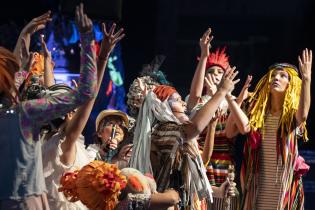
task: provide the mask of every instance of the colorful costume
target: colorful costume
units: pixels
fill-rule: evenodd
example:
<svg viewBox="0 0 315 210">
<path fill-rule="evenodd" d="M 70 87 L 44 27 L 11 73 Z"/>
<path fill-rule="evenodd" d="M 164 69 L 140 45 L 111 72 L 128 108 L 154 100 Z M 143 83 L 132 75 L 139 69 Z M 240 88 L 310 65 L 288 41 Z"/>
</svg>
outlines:
<svg viewBox="0 0 315 210">
<path fill-rule="evenodd" d="M 243 193 L 243 197 L 242 208 L 247 210 L 256 209 L 265 209 L 270 207 L 273 209 L 288 209 L 292 210 L 299 209 L 304 209 L 304 195 L 302 183 L 301 172 L 306 172 L 308 167 L 298 153 L 298 138 L 302 136 L 307 141 L 307 135 L 305 126 L 305 122 L 298 126 L 296 125 L 295 114 L 298 108 L 299 100 L 301 89 L 301 80 L 298 76 L 297 69 L 294 65 L 282 63 L 270 67 L 269 71 L 259 82 L 249 102 L 248 114 L 251 131 L 248 135 L 248 139 L 245 144 L 244 149 L 244 161 L 242 165 L 241 176 L 241 181 Z M 288 73 L 290 82 L 285 94 L 282 112 L 280 117 L 276 118 L 268 113 L 268 108 L 270 101 L 270 83 L 272 80 L 272 72 L 280 68 Z M 269 195 L 273 195 L 273 199 L 264 199 Z"/>
<path fill-rule="evenodd" d="M 95 96 L 96 82 L 96 72 L 95 55 L 93 49 L 93 39 L 92 34 L 85 34 L 81 36 L 83 49 L 81 55 L 81 75 L 78 90 L 74 90 L 66 94 L 61 94 L 54 96 L 48 96 L 40 99 L 24 101 L 12 106 L 11 100 L 0 107 L 0 124 L 4 132 L 0 132 L 0 153 L 4 161 L 0 161 L 0 205 L 4 207 L 6 202 L 19 202 L 22 206 L 24 201 L 30 196 L 44 195 L 46 191 L 43 172 L 41 143 L 39 140 L 39 133 L 42 124 L 52 119 L 54 119 L 69 112 L 87 100 Z"/>
<path fill-rule="evenodd" d="M 225 125 L 229 114 L 227 101 L 223 100 L 220 105 L 216 113 L 219 117 L 217 122 L 215 136 L 214 141 L 213 152 L 210 161 L 206 166 L 208 179 L 211 185 L 214 186 L 220 187 L 223 182 L 225 182 L 228 174 L 228 169 L 229 165 L 235 165 L 234 158 L 234 139 L 230 139 L 226 137 L 225 130 Z M 223 71 L 229 66 L 229 62 L 228 57 L 225 52 L 225 48 L 221 49 L 223 50 L 218 49 L 213 53 L 208 56 L 206 64 L 206 75 L 207 73 L 211 74 L 211 67 L 216 66 L 220 67 Z M 198 104 L 190 111 L 190 119 L 194 116 L 196 112 L 204 106 L 212 97 L 208 95 L 203 95 L 199 100 Z M 207 128 L 199 135 L 198 141 L 199 147 L 202 153 L 205 142 L 205 140 L 207 133 Z M 224 203 L 223 198 L 214 198 L 214 203 L 215 209 L 224 209 Z M 238 209 L 238 197 L 232 197 L 232 209 L 234 210 Z M 189 96 L 187 96 L 185 101 L 187 101 Z M 235 193 L 238 195 L 238 192 Z"/>
<path fill-rule="evenodd" d="M 154 177 L 157 182 L 157 192 L 163 192 L 169 188 L 173 188 L 180 192 L 182 201 L 181 205 L 184 209 L 188 208 L 193 209 L 201 209 L 195 205 L 199 205 L 201 200 L 206 199 L 209 205 L 212 201 L 212 190 L 206 176 L 206 172 L 199 153 L 195 139 L 188 142 L 183 128 L 184 124 L 181 124 L 172 112 L 167 100 L 161 101 L 151 90 L 146 97 L 144 102 L 140 110 L 138 118 L 133 143 L 134 143 L 132 156 L 130 162 L 130 166 L 139 170 L 143 173 L 149 173 L 154 174 Z M 163 94 L 164 92 L 163 88 L 157 88 L 153 91 Z"/>
</svg>

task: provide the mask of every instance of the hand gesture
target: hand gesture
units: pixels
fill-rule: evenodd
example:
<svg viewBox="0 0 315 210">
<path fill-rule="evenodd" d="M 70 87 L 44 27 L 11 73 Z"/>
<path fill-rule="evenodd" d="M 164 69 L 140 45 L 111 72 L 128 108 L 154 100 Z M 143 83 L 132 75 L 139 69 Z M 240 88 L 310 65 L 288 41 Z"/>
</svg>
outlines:
<svg viewBox="0 0 315 210">
<path fill-rule="evenodd" d="M 241 79 L 238 79 L 234 80 L 238 73 L 238 71 L 235 72 L 236 67 L 231 68 L 230 66 L 229 66 L 226 71 L 219 85 L 219 89 L 223 90 L 224 91 L 228 94 L 230 95 L 233 90 L 235 86 L 240 80 Z"/>
<path fill-rule="evenodd" d="M 84 12 L 84 7 L 82 3 L 81 2 L 79 6 L 76 6 L 75 17 L 75 21 L 78 27 L 79 32 L 83 34 L 86 33 L 92 32 L 93 28 L 93 24 L 91 20 Z"/>
<path fill-rule="evenodd" d="M 210 41 L 211 42 L 213 38 L 213 36 L 210 36 L 211 32 L 211 28 L 207 28 L 209 29 L 203 34 L 202 38 L 200 38 L 199 43 L 201 50 L 201 57 L 208 57 L 209 55 L 209 50 L 211 47 Z"/>
<path fill-rule="evenodd" d="M 44 36 L 42 35 L 41 34 L 40 38 L 42 50 L 43 55 L 45 60 L 45 65 L 46 63 L 50 65 L 51 65 L 52 61 L 51 53 L 48 49 L 46 44 L 44 40 Z"/>
<path fill-rule="evenodd" d="M 210 74 L 207 74 L 204 80 L 204 84 L 207 90 L 207 94 L 211 96 L 212 96 L 216 93 L 217 89 L 217 87 L 213 81 L 213 79 Z"/>
<path fill-rule="evenodd" d="M 241 103 L 248 98 L 249 94 L 248 88 L 249 88 L 251 84 L 250 84 L 252 80 L 252 76 L 250 75 L 248 75 L 245 83 L 237 99 L 240 103 Z"/>
<path fill-rule="evenodd" d="M 102 23 L 103 41 L 102 39 L 99 56 L 101 58 L 105 58 L 111 53 L 115 46 L 120 40 L 124 38 L 125 34 L 123 33 L 124 29 L 122 28 L 117 32 L 115 33 L 116 24 L 114 23 L 111 27 L 109 31 L 110 32 L 107 32 L 105 23 Z"/>
<path fill-rule="evenodd" d="M 298 55 L 299 68 L 303 80 L 310 80 L 311 78 L 312 59 L 312 50 L 308 50 L 307 48 L 303 50 L 301 57 L 299 56 Z"/>
<path fill-rule="evenodd" d="M 120 150 L 118 154 L 118 160 L 123 160 L 128 162 L 130 159 L 132 152 L 132 146 L 134 145 L 130 144 L 126 144 L 128 145 L 123 146 Z"/>
<path fill-rule="evenodd" d="M 45 28 L 45 27 L 47 23 L 48 22 L 52 20 L 50 17 L 51 12 L 49 11 L 44 14 L 38 17 L 34 18 L 23 28 L 22 33 L 25 34 L 29 34 L 31 35 L 37 31 L 42 29 Z"/>
</svg>

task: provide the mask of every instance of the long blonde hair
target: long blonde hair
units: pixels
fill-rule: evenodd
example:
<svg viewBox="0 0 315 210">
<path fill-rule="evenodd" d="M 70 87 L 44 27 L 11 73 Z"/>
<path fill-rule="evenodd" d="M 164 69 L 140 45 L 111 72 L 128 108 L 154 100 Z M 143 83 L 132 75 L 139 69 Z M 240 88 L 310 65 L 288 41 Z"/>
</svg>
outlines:
<svg viewBox="0 0 315 210">
<path fill-rule="evenodd" d="M 249 109 L 249 121 L 251 128 L 255 130 L 263 128 L 266 112 L 270 102 L 270 84 L 272 81 L 272 74 L 276 69 L 281 69 L 287 72 L 289 76 L 289 84 L 287 89 L 285 95 L 282 112 L 280 117 L 279 126 L 281 133 L 282 137 L 290 132 L 290 131 L 294 117 L 299 105 L 299 102 L 302 82 L 298 75 L 297 68 L 290 64 L 283 63 L 279 63 L 274 65 L 269 68 L 269 72 L 261 78 L 256 87 L 249 101 L 250 102 Z M 305 129 L 306 124 L 304 121 L 303 126 L 305 131 L 303 136 L 305 141 L 308 140 L 306 128 Z"/>
</svg>

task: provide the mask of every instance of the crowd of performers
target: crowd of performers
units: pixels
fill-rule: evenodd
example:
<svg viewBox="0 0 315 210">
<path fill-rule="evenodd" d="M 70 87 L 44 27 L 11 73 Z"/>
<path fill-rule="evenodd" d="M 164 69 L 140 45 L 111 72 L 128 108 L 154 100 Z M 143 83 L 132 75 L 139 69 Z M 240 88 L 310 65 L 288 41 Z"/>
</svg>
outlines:
<svg viewBox="0 0 315 210">
<path fill-rule="evenodd" d="M 188 95 L 184 101 L 175 88 L 171 86 L 159 68 L 158 62 L 149 66 L 131 84 L 127 97 L 129 114 L 116 110 L 104 110 L 98 114 L 95 124 L 94 144 L 86 146 L 82 132 L 87 122 L 99 90 L 110 54 L 116 45 L 125 35 L 123 29 L 117 30 L 114 23 L 109 30 L 102 24 L 103 39 L 98 53 L 96 52 L 92 23 L 81 4 L 76 7 L 75 18 L 81 37 L 80 78 L 74 88 L 61 84 L 55 84 L 53 71 L 54 63 L 44 41 L 41 36 L 42 53 L 28 51 L 32 34 L 41 29 L 51 20 L 49 12 L 35 18 L 23 28 L 13 52 L 0 47 L 0 193 L 0 210 L 26 209 L 81 210 L 87 209 L 98 210 L 133 210 L 156 209 L 200 210 L 243 209 L 247 210 L 304 209 L 304 198 L 302 176 L 310 169 L 298 152 L 298 139 L 307 141 L 306 121 L 310 106 L 310 95 L 312 51 L 305 48 L 298 58 L 298 68 L 288 63 L 279 63 L 272 65 L 258 83 L 252 93 L 248 91 L 252 78 L 249 74 L 238 97 L 231 94 L 238 81 L 236 68 L 231 66 L 224 48 L 210 52 L 212 37 L 210 27 L 199 40 L 201 52 Z M 243 154 L 234 154 L 235 137 L 240 133 L 247 136 Z M 240 172 L 235 171 L 235 156 L 245 155 Z M 236 186 L 234 176 L 240 176 L 241 186 Z"/>
</svg>

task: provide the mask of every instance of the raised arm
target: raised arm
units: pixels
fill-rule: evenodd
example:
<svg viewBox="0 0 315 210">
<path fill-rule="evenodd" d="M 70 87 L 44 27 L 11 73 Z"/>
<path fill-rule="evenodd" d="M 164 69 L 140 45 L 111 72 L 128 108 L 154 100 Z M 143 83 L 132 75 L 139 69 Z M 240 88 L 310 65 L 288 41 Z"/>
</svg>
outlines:
<svg viewBox="0 0 315 210">
<path fill-rule="evenodd" d="M 22 63 L 20 55 L 22 48 L 22 42 L 25 42 L 26 50 L 29 51 L 29 50 L 31 35 L 39 30 L 43 29 L 47 23 L 47 22 L 51 21 L 50 14 L 52 13 L 49 11 L 44 14 L 31 20 L 22 30 L 20 34 L 13 52 L 16 57 L 19 64 L 21 66 Z"/>
<path fill-rule="evenodd" d="M 88 100 L 94 98 L 96 95 L 97 76 L 96 73 L 96 60 L 94 40 L 92 30 L 93 27 L 92 22 L 83 12 L 83 6 L 81 3 L 80 8 L 77 8 L 76 13 L 76 19 L 81 37 L 82 48 L 81 52 L 81 56 L 80 77 L 78 85 L 78 89 L 54 96 L 46 96 L 40 99 L 26 101 L 21 103 L 22 113 L 27 119 L 38 122 L 36 124 L 40 124 L 64 115 L 71 111 Z"/>
<path fill-rule="evenodd" d="M 70 164 L 74 162 L 75 158 L 75 143 L 79 136 L 82 132 L 87 122 L 95 102 L 95 98 L 89 100 L 79 108 L 72 118 L 67 124 L 65 130 L 65 134 L 66 138 L 61 147 L 63 151 L 63 156 L 62 154 L 61 161 L 65 164 Z M 98 56 L 97 75 L 97 88 L 96 93 L 97 95 L 101 84 L 110 53 L 111 53 L 115 46 L 125 35 L 123 33 L 123 29 L 121 29 L 116 33 L 114 33 L 116 25 L 117 24 L 113 24 L 109 32 L 106 31 L 106 27 L 104 23 L 102 25 L 103 35 L 103 39 L 101 45 L 100 52 Z"/>
<path fill-rule="evenodd" d="M 201 54 L 200 59 L 196 68 L 194 76 L 191 84 L 190 93 L 187 104 L 187 107 L 189 111 L 193 109 L 202 95 L 202 91 L 204 82 L 206 66 L 207 59 L 209 55 L 209 53 L 210 43 L 213 38 L 214 37 L 209 35 L 211 35 L 211 28 L 209 28 L 203 35 L 199 42 L 199 43 L 201 50 Z"/>
<path fill-rule="evenodd" d="M 308 50 L 307 48 L 303 50 L 302 55 L 298 57 L 299 65 L 299 69 L 301 73 L 302 78 L 302 82 L 300 98 L 299 105 L 298 109 L 295 115 L 297 122 L 298 125 L 305 122 L 307 118 L 309 111 L 311 100 L 311 80 L 312 60 L 312 50 Z"/>
<path fill-rule="evenodd" d="M 187 124 L 184 128 L 188 139 L 192 139 L 201 133 L 204 129 L 209 123 L 212 117 L 216 111 L 224 97 L 234 89 L 234 85 L 239 82 L 239 79 L 235 80 L 234 79 L 238 73 L 239 72 L 234 72 L 235 68 L 236 67 L 232 68 L 228 68 L 225 73 L 223 78 L 222 79 L 217 92 L 214 95 L 196 114 L 191 120 L 191 123 Z"/>
<path fill-rule="evenodd" d="M 250 127 L 248 124 L 248 118 L 240 107 L 244 100 L 247 99 L 249 94 L 248 89 L 252 80 L 252 76 L 248 75 L 245 83 L 239 95 L 235 101 L 233 99 L 231 96 L 227 96 L 226 98 L 228 102 L 231 113 L 230 113 L 226 123 L 225 131 L 228 138 L 232 138 L 238 134 L 239 132 L 243 134 L 249 132 Z M 235 107 L 236 103 L 239 108 Z M 239 113 L 235 115 L 235 113 Z"/>
<path fill-rule="evenodd" d="M 41 42 L 41 43 L 44 59 L 44 85 L 47 87 L 49 87 L 55 84 L 54 74 L 53 73 L 53 69 L 54 65 L 52 60 L 51 53 L 48 49 L 44 40 L 44 39 L 43 35 L 40 36 Z"/>
<path fill-rule="evenodd" d="M 206 137 L 205 141 L 205 145 L 202 154 L 202 158 L 204 165 L 208 165 L 209 162 L 211 158 L 213 151 L 214 141 L 216 129 L 217 121 L 218 121 L 218 117 L 215 117 L 217 118 L 211 120 L 209 125 L 208 125 Z"/>
</svg>

